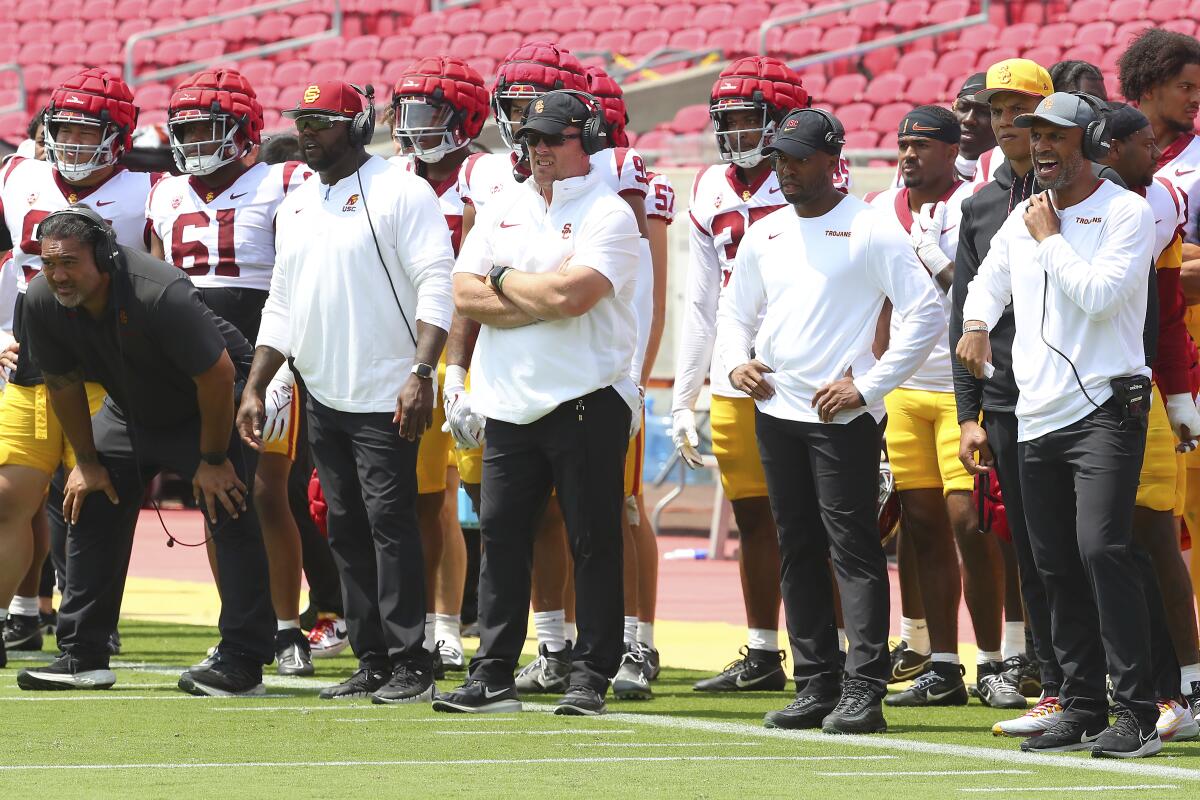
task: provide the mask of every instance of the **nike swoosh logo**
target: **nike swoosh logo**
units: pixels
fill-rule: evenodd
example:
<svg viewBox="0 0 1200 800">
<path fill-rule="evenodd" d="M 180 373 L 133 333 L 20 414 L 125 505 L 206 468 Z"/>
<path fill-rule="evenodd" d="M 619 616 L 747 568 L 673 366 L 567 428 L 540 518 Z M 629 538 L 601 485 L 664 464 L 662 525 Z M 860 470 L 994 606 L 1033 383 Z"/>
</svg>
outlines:
<svg viewBox="0 0 1200 800">
<path fill-rule="evenodd" d="M 769 193 L 777 193 L 781 191 L 780 187 L 774 187 L 769 189 Z"/>
<path fill-rule="evenodd" d="M 1093 735 L 1089 735 L 1085 733 L 1081 737 L 1081 743 L 1090 743 L 1099 739 L 1103 732 Z"/>
<path fill-rule="evenodd" d="M 231 200 L 235 200 L 246 195 L 247 193 L 248 192 L 243 192 L 241 193 L 229 195 Z"/>
<path fill-rule="evenodd" d="M 955 693 L 956 689 L 953 688 L 945 692 L 939 693 L 935 693 L 931 691 L 927 693 L 928 698 L 935 701 L 947 698 L 948 697 Z"/>
<path fill-rule="evenodd" d="M 115 201 L 97 201 L 96 204 L 97 207 L 102 207 L 117 202 Z"/>
<path fill-rule="evenodd" d="M 520 223 L 511 223 L 501 222 L 500 225 L 501 228 L 508 228 L 515 227 L 520 225 Z"/>
<path fill-rule="evenodd" d="M 943 229 L 942 233 L 943 235 L 950 232 L 955 229 L 958 225 L 954 225 Z"/>
<path fill-rule="evenodd" d="M 909 680 L 923 673 L 928 670 L 928 663 L 921 663 L 914 667 L 904 668 L 897 664 L 893 671 L 893 678 L 898 682 Z"/>
<path fill-rule="evenodd" d="M 940 129 L 936 127 L 924 126 L 918 123 L 913 123 L 911 129 L 912 131 L 932 132 Z"/>
<path fill-rule="evenodd" d="M 1196 171 L 1195 169 L 1184 170 L 1176 169 L 1175 174 L 1178 178 L 1179 177 L 1186 175 Z"/>
<path fill-rule="evenodd" d="M 769 241 L 775 238 L 780 235 L 781 235 L 782 232 L 776 232 L 778 233 L 770 234 L 768 237 Z"/>
<path fill-rule="evenodd" d="M 506 688 L 494 692 L 489 689 L 485 687 L 484 692 L 485 699 L 492 699 L 501 695 L 505 693 L 508 690 Z"/>
<path fill-rule="evenodd" d="M 754 686 L 773 676 L 773 673 L 769 673 L 746 681 L 740 674 L 735 679 L 735 685 L 740 688 L 745 688 Z"/>
</svg>

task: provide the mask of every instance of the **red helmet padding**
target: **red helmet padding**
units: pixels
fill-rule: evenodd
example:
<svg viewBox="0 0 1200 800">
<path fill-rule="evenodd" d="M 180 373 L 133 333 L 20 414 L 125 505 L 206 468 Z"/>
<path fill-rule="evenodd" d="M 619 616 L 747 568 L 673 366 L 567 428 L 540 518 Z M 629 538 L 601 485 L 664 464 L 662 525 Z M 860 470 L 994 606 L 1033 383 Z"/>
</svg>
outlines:
<svg viewBox="0 0 1200 800">
<path fill-rule="evenodd" d="M 710 105 L 720 100 L 737 98 L 764 102 L 779 116 L 796 109 L 807 107 L 810 99 L 799 75 L 781 60 L 767 56 L 751 56 L 732 62 L 719 76 L 712 89 Z"/>
<path fill-rule="evenodd" d="M 122 133 L 121 144 L 126 151 L 132 148 L 132 135 L 140 111 L 135 104 L 132 92 L 122 79 L 99 68 L 89 68 L 71 77 L 52 93 L 47 109 L 49 116 L 61 112 L 76 112 L 115 125 Z"/>
<path fill-rule="evenodd" d="M 425 57 L 406 67 L 395 84 L 393 91 L 393 106 L 401 96 L 424 96 L 436 101 L 447 103 L 459 112 L 459 118 L 462 129 L 467 138 L 474 139 L 479 135 L 489 114 L 489 95 L 482 76 L 462 59 L 451 57 Z"/>
<path fill-rule="evenodd" d="M 249 141 L 254 144 L 259 144 L 264 123 L 263 109 L 247 79 L 236 70 L 221 69 L 201 71 L 190 77 L 176 88 L 171 97 L 168 112 L 169 117 L 186 110 L 196 110 L 208 113 L 221 113 L 234 117 Z"/>
<path fill-rule="evenodd" d="M 556 89 L 568 89 L 587 92 L 587 83 L 581 61 L 567 50 L 549 42 L 533 42 L 519 46 L 508 54 L 500 66 L 493 93 L 502 91 L 515 84 L 530 84 L 544 91 Z"/>
<path fill-rule="evenodd" d="M 328 538 L 328 507 L 326 503 L 316 470 L 314 469 L 308 485 L 309 513 L 315 525 L 322 534 Z"/>
<path fill-rule="evenodd" d="M 604 111 L 606 121 L 610 129 L 612 144 L 616 147 L 628 147 L 629 142 L 626 127 L 629 117 L 621 88 L 602 67 L 592 65 L 585 68 L 585 75 L 588 85 L 588 91 L 598 99 Z"/>
</svg>

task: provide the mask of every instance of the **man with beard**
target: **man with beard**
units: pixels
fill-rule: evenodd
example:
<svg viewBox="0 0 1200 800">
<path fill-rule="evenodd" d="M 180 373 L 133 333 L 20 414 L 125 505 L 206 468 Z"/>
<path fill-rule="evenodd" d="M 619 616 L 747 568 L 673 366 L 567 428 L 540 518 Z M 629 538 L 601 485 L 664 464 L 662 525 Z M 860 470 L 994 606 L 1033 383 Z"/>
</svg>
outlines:
<svg viewBox="0 0 1200 800">
<path fill-rule="evenodd" d="M 1092 174 L 1088 161 L 1107 157 L 1108 143 L 1100 100 L 1055 92 L 1013 123 L 1029 130 L 1036 178 L 1044 191 L 1017 207 L 1002 226 L 967 293 L 957 357 L 978 380 L 985 377 L 990 357 L 989 333 L 1011 301 L 1016 332 L 1012 344 L 1012 367 L 1020 395 L 1016 404 L 1019 475 L 1030 542 L 1050 603 L 1053 645 L 1064 673 L 1061 720 L 1040 735 L 1021 744 L 1029 753 L 1091 749 L 1093 755 L 1126 758 L 1152 755 L 1161 749 L 1149 667 L 1149 623 L 1144 588 L 1132 544 L 1132 517 L 1146 435 L 1151 380 L 1142 337 L 1154 236 L 1154 213 L 1142 198 Z M 1106 666 L 1114 687 L 1116 722 L 1109 727 L 1105 681 Z"/>
</svg>

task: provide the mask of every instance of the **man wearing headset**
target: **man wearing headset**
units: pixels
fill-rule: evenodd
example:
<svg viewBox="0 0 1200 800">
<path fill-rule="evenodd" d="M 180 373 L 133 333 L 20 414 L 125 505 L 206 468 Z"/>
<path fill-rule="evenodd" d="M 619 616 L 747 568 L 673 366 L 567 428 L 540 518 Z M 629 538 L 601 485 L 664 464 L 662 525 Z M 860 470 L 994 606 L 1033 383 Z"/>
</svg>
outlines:
<svg viewBox="0 0 1200 800">
<path fill-rule="evenodd" d="M 88 207 L 78 204 L 47 217 L 39 226 L 43 274 L 31 280 L 25 303 L 28 347 L 41 367 L 51 401 L 77 459 L 67 481 L 63 511 L 67 525 L 67 583 L 59 616 L 58 642 L 64 653 L 49 665 L 20 671 L 17 685 L 26 690 L 112 687 L 108 639 L 117 622 L 134 531 L 146 482 L 163 470 L 193 476 L 193 491 L 215 543 L 221 596 L 220 641 L 216 656 L 182 673 L 178 687 L 194 695 L 228 696 L 263 694 L 262 667 L 274 658 L 266 556 L 256 519 L 247 502 L 257 459 L 233 432 L 235 384 L 246 374 L 252 354 L 248 342 L 230 323 L 213 315 L 183 272 L 146 254 L 117 244 L 113 229 Z M 92 418 L 83 376 L 94 377 L 109 397 Z"/>
<path fill-rule="evenodd" d="M 1132 534 L 1135 499 L 1145 446 L 1151 386 L 1143 339 L 1148 297 L 1148 270 L 1155 242 L 1155 215 L 1144 199 L 1094 175 L 1087 160 L 1104 160 L 1108 149 L 1103 111 L 1085 97 L 1056 91 L 1041 101 L 1034 112 L 1015 117 L 1014 125 L 1030 129 L 1034 176 L 1043 191 L 1017 206 L 1001 227 L 967 292 L 957 356 L 976 379 L 987 377 L 991 353 L 989 332 L 1011 301 L 1015 326 L 1011 363 L 1019 394 L 1016 406 L 1019 475 L 1030 545 L 1049 600 L 1052 643 L 1065 677 L 1059 699 L 1064 714 L 1053 727 L 1021 744 L 1025 751 L 1091 750 L 1094 755 L 1126 758 L 1153 755 L 1161 748 L 1150 671 L 1147 602 Z M 1106 670 L 1113 683 L 1117 722 L 1109 727 L 1105 680 Z"/>
<path fill-rule="evenodd" d="M 293 190 L 276 211 L 276 260 L 248 384 L 238 416 L 238 430 L 254 447 L 261 447 L 265 392 L 272 377 L 289 356 L 308 391 L 309 441 L 328 509 L 329 542 L 340 573 L 349 637 L 361 668 L 344 682 L 320 692 L 323 699 L 371 696 L 374 703 L 401 703 L 430 698 L 433 690 L 432 658 L 424 648 L 426 602 L 422 549 L 416 515 L 416 463 L 419 438 L 430 425 L 435 397 L 435 371 L 451 318 L 450 269 L 453 263 L 450 233 L 433 190 L 426 181 L 364 150 L 374 130 L 373 94 L 337 80 L 308 86 L 296 107 L 283 113 L 295 120 L 304 160 L 320 176 Z"/>
<path fill-rule="evenodd" d="M 608 130 L 597 102 L 577 92 L 558 90 L 535 97 L 515 135 L 528 147 L 532 179 L 502 191 L 480 213 L 457 261 L 454 278 L 456 310 L 482 326 L 473 363 L 472 405 L 486 420 L 480 523 L 484 548 L 479 591 L 481 642 L 463 687 L 437 696 L 432 707 L 440 711 L 489 712 L 520 710 L 513 674 L 525 639 L 530 599 L 530 562 L 535 530 L 552 489 L 556 489 L 574 559 L 578 639 L 572 651 L 569 684 L 554 713 L 591 716 L 605 712 L 604 695 L 622 657 L 622 546 L 623 472 L 632 416 L 640 407 L 640 395 L 631 374 L 638 327 L 634 303 L 640 235 L 634 212 L 590 165 L 589 156 L 607 147 Z"/>
</svg>

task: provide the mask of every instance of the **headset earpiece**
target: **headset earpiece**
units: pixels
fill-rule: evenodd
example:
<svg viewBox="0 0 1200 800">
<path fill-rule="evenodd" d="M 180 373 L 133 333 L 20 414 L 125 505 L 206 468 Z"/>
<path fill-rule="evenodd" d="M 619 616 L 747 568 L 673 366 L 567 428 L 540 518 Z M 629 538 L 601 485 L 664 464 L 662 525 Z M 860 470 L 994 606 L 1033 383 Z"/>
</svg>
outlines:
<svg viewBox="0 0 1200 800">
<path fill-rule="evenodd" d="M 367 104 L 366 110 L 360 112 L 355 115 L 350 124 L 351 142 L 364 147 L 372 141 L 376 124 L 376 118 L 373 85 L 367 84 L 364 88 L 354 84 L 349 84 L 353 89 L 366 98 Z"/>
<path fill-rule="evenodd" d="M 1098 98 L 1083 92 L 1070 92 L 1084 102 L 1091 108 L 1095 119 L 1085 127 L 1081 142 L 1081 150 L 1084 157 L 1090 161 L 1097 162 L 1106 160 L 1111 150 L 1111 135 L 1108 129 L 1107 105 Z"/>
<path fill-rule="evenodd" d="M 47 220 L 60 215 L 70 215 L 81 219 L 99 232 L 100 236 L 94 247 L 94 258 L 97 268 L 101 273 L 110 274 L 115 273 L 120 262 L 120 255 L 117 244 L 115 234 L 110 225 L 91 208 L 82 204 L 76 204 L 48 215 L 40 224 L 44 224 Z"/>
<path fill-rule="evenodd" d="M 825 140 L 827 144 L 841 146 L 845 146 L 845 132 L 844 128 L 838 119 L 831 113 L 824 109 L 810 106 L 799 110 L 802 112 L 819 114 L 826 122 L 829 129 L 825 134 Z"/>
<path fill-rule="evenodd" d="M 576 90 L 561 89 L 557 91 L 578 97 L 589 110 L 589 118 L 582 124 L 580 140 L 582 148 L 586 154 L 591 155 L 602 151 L 610 146 L 609 133 L 602 106 L 595 96 L 588 93 Z"/>
</svg>

